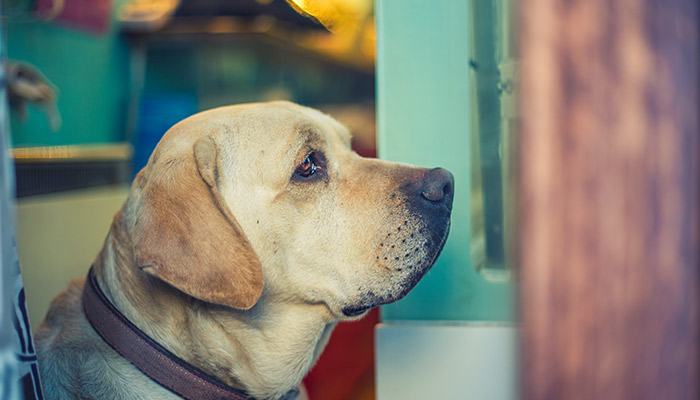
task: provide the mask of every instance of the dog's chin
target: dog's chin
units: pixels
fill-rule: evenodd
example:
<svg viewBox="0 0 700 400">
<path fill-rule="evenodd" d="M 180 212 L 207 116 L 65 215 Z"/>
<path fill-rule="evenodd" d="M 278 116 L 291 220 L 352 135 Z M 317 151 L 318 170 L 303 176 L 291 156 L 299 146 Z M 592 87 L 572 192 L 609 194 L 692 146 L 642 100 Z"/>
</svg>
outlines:
<svg viewBox="0 0 700 400">
<path fill-rule="evenodd" d="M 450 223 L 448 219 L 442 228 L 434 232 L 430 246 L 430 250 L 419 267 L 412 269 L 401 268 L 396 270 L 403 272 L 400 278 L 400 283 L 393 285 L 395 289 L 388 293 L 381 294 L 370 291 L 361 294 L 361 299 L 355 304 L 344 306 L 341 311 L 345 319 L 356 319 L 362 317 L 366 312 L 375 307 L 395 302 L 406 296 L 428 272 L 433 266 L 444 247 L 449 230 Z"/>
</svg>

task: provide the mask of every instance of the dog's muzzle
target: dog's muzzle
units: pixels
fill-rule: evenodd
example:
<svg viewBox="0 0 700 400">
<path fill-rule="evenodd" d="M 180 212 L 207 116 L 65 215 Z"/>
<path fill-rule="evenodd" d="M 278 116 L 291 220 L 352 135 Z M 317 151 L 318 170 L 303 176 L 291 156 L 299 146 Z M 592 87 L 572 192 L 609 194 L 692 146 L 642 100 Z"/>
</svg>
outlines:
<svg viewBox="0 0 700 400">
<path fill-rule="evenodd" d="M 377 256 L 377 261 L 393 272 L 386 282 L 386 287 L 362 290 L 358 303 L 343 308 L 343 315 L 350 317 L 357 316 L 376 306 L 393 302 L 402 298 L 411 290 L 430 269 L 444 247 L 449 231 L 454 192 L 454 177 L 450 172 L 442 168 L 436 168 L 423 173 L 418 177 L 410 180 L 399 189 L 406 198 L 405 203 L 413 226 L 409 226 L 406 220 L 386 234 L 385 241 L 380 244 L 381 254 Z"/>
</svg>

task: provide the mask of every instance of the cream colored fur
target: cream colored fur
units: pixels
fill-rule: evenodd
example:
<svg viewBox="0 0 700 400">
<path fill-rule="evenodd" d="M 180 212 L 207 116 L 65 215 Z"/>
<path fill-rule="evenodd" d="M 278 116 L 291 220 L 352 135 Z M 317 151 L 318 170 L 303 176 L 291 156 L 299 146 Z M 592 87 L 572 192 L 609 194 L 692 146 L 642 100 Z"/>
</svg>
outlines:
<svg viewBox="0 0 700 400">
<path fill-rule="evenodd" d="M 428 268 L 440 250 L 426 237 L 430 222 L 409 207 L 404 188 L 422 179 L 427 170 L 407 165 L 362 158 L 350 150 L 350 135 L 342 125 L 320 112 L 287 102 L 217 108 L 188 118 L 170 129 L 154 152 L 147 167 L 137 176 L 124 207 L 118 212 L 94 267 L 99 283 L 110 299 L 133 323 L 178 356 L 232 386 L 240 388 L 260 399 L 275 399 L 297 386 L 319 356 L 337 322 L 349 319 L 343 309 L 383 304 L 403 296 L 417 280 L 413 269 Z M 82 282 L 77 282 L 55 299 L 36 335 L 42 379 L 49 399 L 170 399 L 176 397 L 144 376 L 100 339 L 87 322 L 80 304 Z M 323 154 L 324 162 L 318 180 L 304 181 L 295 176 L 295 170 L 311 151 Z"/>
</svg>

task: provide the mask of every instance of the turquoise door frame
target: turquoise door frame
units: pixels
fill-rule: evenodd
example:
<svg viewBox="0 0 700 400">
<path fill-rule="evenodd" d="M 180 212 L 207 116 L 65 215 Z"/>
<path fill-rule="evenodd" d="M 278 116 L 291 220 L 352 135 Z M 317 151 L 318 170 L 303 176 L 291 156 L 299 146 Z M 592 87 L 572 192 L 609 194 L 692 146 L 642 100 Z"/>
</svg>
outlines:
<svg viewBox="0 0 700 400">
<path fill-rule="evenodd" d="M 472 103 L 472 95 L 477 92 L 472 82 L 472 35 L 469 0 L 376 0 L 378 149 L 380 158 L 432 167 L 440 166 L 449 169 L 455 175 L 455 195 L 450 236 L 440 257 L 427 276 L 402 300 L 382 307 L 381 323 L 376 330 L 376 394 L 378 400 L 397 400 L 430 398 L 455 400 L 470 399 L 512 400 L 517 398 L 516 329 L 514 323 L 514 285 L 506 273 L 484 274 L 485 221 L 472 235 L 472 221 L 484 221 L 484 204 L 488 202 L 490 212 L 504 201 L 489 203 L 482 189 L 494 183 L 492 178 L 485 179 L 481 169 L 483 152 L 477 152 L 480 161 L 473 167 L 471 157 L 472 129 L 489 120 L 485 112 Z M 471 176 L 482 177 L 476 190 L 472 193 Z M 472 254 L 481 256 L 476 259 L 482 269 L 475 269 Z"/>
<path fill-rule="evenodd" d="M 471 31 L 469 0 L 376 0 L 377 30 L 377 113 L 379 158 L 432 167 L 445 167 L 455 175 L 455 193 L 451 232 L 442 254 L 430 272 L 402 301 L 382 307 L 382 321 L 404 320 L 479 321 L 510 322 L 514 320 L 514 284 L 508 279 L 497 281 L 490 280 L 475 269 L 472 261 L 470 159 L 471 100 L 472 86 L 470 77 Z"/>
</svg>

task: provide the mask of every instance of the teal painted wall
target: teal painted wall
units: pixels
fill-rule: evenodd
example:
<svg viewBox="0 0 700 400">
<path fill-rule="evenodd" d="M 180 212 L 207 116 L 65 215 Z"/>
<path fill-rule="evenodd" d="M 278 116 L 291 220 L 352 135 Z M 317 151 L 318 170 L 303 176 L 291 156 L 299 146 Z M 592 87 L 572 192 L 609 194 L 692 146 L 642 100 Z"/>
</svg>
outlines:
<svg viewBox="0 0 700 400">
<path fill-rule="evenodd" d="M 59 89 L 58 106 L 63 122 L 61 127 L 56 133 L 51 130 L 47 118 L 39 107 L 29 106 L 27 119 L 23 121 L 14 114 L 11 119 L 12 141 L 14 146 L 35 146 L 92 143 L 105 143 L 125 140 L 126 113 L 128 101 L 128 45 L 120 35 L 114 22 L 108 31 L 100 35 L 41 21 L 33 17 L 27 4 L 24 10 L 8 10 L 6 25 L 8 58 L 28 62 L 36 66 Z M 126 0 L 115 0 L 112 5 L 114 9 Z"/>
<path fill-rule="evenodd" d="M 455 175 L 455 193 L 451 232 L 442 254 L 430 272 L 409 295 L 400 301 L 382 308 L 382 320 L 512 321 L 514 317 L 514 285 L 511 281 L 495 282 L 486 280 L 473 266 L 470 255 L 471 248 L 470 217 L 470 102 L 471 84 L 469 71 L 471 38 L 468 0 L 425 1 L 421 0 L 378 0 L 376 5 L 377 23 L 377 109 L 378 149 L 380 158 L 432 167 L 440 166 L 448 169 Z"/>
</svg>

